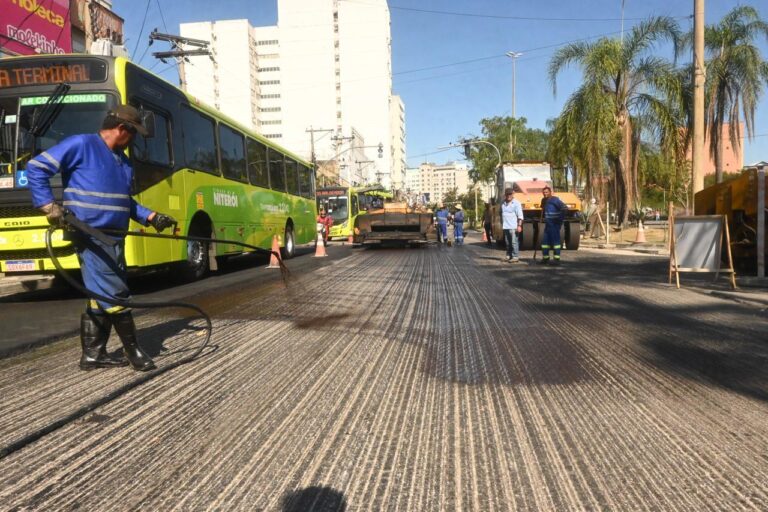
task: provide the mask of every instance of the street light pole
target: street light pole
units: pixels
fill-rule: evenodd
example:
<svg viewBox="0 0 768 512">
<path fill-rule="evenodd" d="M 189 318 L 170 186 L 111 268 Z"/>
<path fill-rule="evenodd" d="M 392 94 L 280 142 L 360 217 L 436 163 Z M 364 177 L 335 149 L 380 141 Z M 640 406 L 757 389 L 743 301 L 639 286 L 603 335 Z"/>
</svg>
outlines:
<svg viewBox="0 0 768 512">
<path fill-rule="evenodd" d="M 512 112 L 511 110 L 512 119 L 510 126 L 510 156 L 513 157 L 514 146 L 516 141 L 513 138 L 513 128 L 516 115 L 516 59 L 524 54 L 521 52 L 516 52 L 510 51 L 505 54 L 512 59 Z"/>
</svg>

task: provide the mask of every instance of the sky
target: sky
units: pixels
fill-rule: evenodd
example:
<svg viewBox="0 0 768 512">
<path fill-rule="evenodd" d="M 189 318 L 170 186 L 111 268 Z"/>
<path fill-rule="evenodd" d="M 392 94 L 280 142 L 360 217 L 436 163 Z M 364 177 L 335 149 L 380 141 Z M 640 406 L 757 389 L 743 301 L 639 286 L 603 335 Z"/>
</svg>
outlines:
<svg viewBox="0 0 768 512">
<path fill-rule="evenodd" d="M 505 54 L 510 51 L 523 53 L 516 61 L 515 84 L 515 112 L 518 117 L 527 117 L 529 127 L 545 129 L 547 120 L 556 117 L 567 99 L 580 83 L 581 73 L 577 67 L 567 68 L 558 75 L 556 96 L 546 70 L 554 52 L 565 43 L 581 40 L 596 41 L 600 36 L 621 37 L 622 0 L 389 0 L 392 42 L 393 92 L 402 97 L 406 110 L 407 156 L 409 168 L 427 161 L 441 163 L 463 159 L 458 149 L 437 149 L 463 137 L 480 135 L 480 120 L 489 117 L 510 115 L 512 111 L 512 60 Z M 155 60 L 150 53 L 169 49 L 167 43 L 159 42 L 147 47 L 148 35 L 155 27 L 161 32 L 179 34 L 179 23 L 247 18 L 253 26 L 277 25 L 277 0 L 113 0 L 113 11 L 125 19 L 126 46 L 134 59 L 174 83 L 178 82 L 176 67 Z M 649 16 L 666 15 L 676 17 L 683 31 L 692 29 L 693 0 L 624 0 L 624 31 Z M 766 89 L 758 106 L 755 119 L 755 138 L 744 145 L 744 164 L 768 159 L 768 93 Z M 758 9 L 763 19 L 768 20 L 768 4 L 763 1 L 706 0 L 705 23 L 713 24 L 736 5 L 748 3 Z M 768 41 L 762 40 L 759 44 L 764 59 L 768 59 Z M 666 56 L 671 54 L 669 47 L 660 47 L 657 52 Z M 339 0 L 358 2 L 366 0 Z"/>
</svg>

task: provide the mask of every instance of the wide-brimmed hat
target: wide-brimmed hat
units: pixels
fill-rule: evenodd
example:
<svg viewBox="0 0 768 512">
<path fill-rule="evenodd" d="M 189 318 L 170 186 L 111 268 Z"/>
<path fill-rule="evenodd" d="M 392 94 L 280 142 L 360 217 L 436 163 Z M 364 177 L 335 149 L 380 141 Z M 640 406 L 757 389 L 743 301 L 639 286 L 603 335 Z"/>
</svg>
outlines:
<svg viewBox="0 0 768 512">
<path fill-rule="evenodd" d="M 129 125 L 136 129 L 137 132 L 143 136 L 148 136 L 148 131 L 143 124 L 140 113 L 135 107 L 128 105 L 120 105 L 108 111 L 108 116 L 114 117 L 122 123 Z"/>
<path fill-rule="evenodd" d="M 460 204 L 456 204 L 455 208 L 458 210 L 461 210 L 462 209 L 462 205 Z"/>
</svg>

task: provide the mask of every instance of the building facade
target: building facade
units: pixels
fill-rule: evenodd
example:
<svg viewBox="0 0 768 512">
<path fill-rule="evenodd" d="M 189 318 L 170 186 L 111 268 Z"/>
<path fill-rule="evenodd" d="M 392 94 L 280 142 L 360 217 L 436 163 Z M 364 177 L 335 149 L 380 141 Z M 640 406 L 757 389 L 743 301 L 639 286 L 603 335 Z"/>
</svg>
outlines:
<svg viewBox="0 0 768 512">
<path fill-rule="evenodd" d="M 462 163 L 450 162 L 443 165 L 439 165 L 432 163 L 423 163 L 417 168 L 411 168 L 406 171 L 406 190 L 411 195 L 423 195 L 431 202 L 441 202 L 447 193 L 455 189 L 458 194 L 468 193 L 471 183 L 467 165 Z"/>
<path fill-rule="evenodd" d="M 390 16 L 386 1 L 349 2 L 338 0 L 277 0 L 279 22 L 276 26 L 252 27 L 244 20 L 181 24 L 181 36 L 210 41 L 215 61 L 209 64 L 196 59 L 188 74 L 188 91 L 299 155 L 320 162 L 329 180 L 335 176 L 345 184 L 355 182 L 357 172 L 361 173 L 362 184 L 380 183 L 387 188 L 402 182 L 405 154 L 405 119 L 403 102 L 392 95 Z M 393 123 L 395 109 L 398 122 Z"/>
<path fill-rule="evenodd" d="M 393 95 L 390 106 L 390 122 L 392 171 L 391 188 L 395 190 L 405 190 L 405 174 L 407 166 L 405 116 L 405 108 L 402 99 L 397 95 Z"/>
</svg>

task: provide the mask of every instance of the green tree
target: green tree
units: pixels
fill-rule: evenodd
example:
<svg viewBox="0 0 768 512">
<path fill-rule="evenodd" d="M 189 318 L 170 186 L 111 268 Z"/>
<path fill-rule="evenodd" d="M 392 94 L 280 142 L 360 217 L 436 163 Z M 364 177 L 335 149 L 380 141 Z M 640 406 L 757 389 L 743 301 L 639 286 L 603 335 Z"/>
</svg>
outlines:
<svg viewBox="0 0 768 512">
<path fill-rule="evenodd" d="M 475 182 L 486 182 L 494 179 L 500 156 L 502 161 L 544 160 L 547 154 L 549 134 L 545 130 L 528 128 L 526 117 L 513 118 L 509 117 L 493 117 L 480 120 L 481 134 L 478 136 L 466 136 L 464 140 L 480 139 L 488 141 L 499 149 L 499 155 L 493 147 L 486 144 L 470 144 L 468 159 L 472 162 L 471 179 Z"/>
<path fill-rule="evenodd" d="M 715 161 L 716 171 L 716 180 L 719 184 L 723 179 L 723 139 L 722 135 L 724 124 L 729 123 L 728 135 L 733 149 L 741 146 L 740 118 L 743 117 L 748 137 L 752 138 L 754 134 L 754 114 L 768 78 L 768 66 L 755 42 L 756 37 L 764 37 L 768 42 L 768 23 L 760 19 L 756 10 L 750 6 L 738 6 L 731 10 L 717 25 L 705 27 L 705 46 L 710 59 L 707 65 L 706 95 L 707 101 L 706 122 L 711 141 L 710 150 Z"/>
<path fill-rule="evenodd" d="M 581 106 L 572 105 L 573 109 L 580 110 L 586 115 L 600 114 L 599 121 L 591 120 L 594 130 L 588 135 L 601 137 L 592 142 L 592 164 L 596 165 L 599 156 L 604 156 L 613 167 L 618 215 L 622 222 L 626 222 L 629 213 L 636 205 L 638 194 L 638 170 L 641 133 L 644 125 L 654 124 L 656 133 L 676 133 L 679 129 L 679 118 L 667 99 L 681 96 L 679 77 L 672 63 L 653 54 L 654 45 L 666 40 L 672 41 L 676 51 L 680 35 L 679 27 L 673 19 L 668 17 L 656 17 L 636 25 L 623 40 L 605 38 L 593 43 L 582 42 L 570 44 L 557 51 L 550 62 L 549 75 L 555 94 L 557 75 L 570 64 L 578 64 L 582 69 L 584 83 L 571 99 L 575 102 L 587 102 Z M 606 133 L 597 128 L 603 125 L 606 105 L 612 106 L 613 128 Z M 618 140 L 618 153 L 598 154 L 603 144 L 603 136 L 608 144 Z"/>
</svg>

